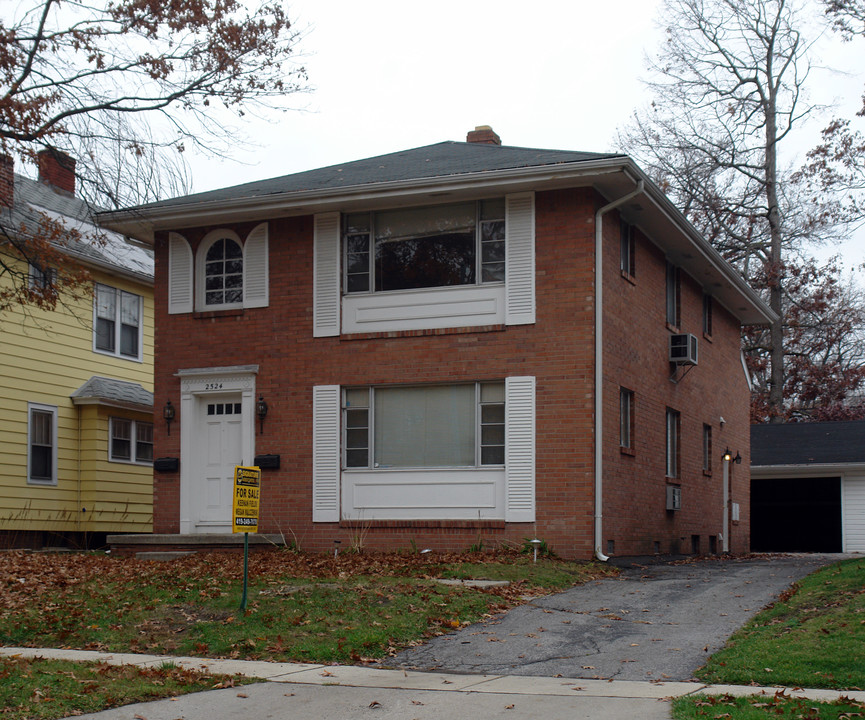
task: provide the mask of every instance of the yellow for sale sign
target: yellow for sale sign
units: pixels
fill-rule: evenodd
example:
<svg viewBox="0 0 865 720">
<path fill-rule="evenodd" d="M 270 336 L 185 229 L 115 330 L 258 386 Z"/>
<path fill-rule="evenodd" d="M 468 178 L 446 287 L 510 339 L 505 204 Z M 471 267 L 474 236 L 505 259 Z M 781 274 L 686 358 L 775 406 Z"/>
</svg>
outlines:
<svg viewBox="0 0 865 720">
<path fill-rule="evenodd" d="M 258 526 L 260 490 L 260 480 L 261 472 L 259 467 L 235 466 L 232 520 L 232 532 L 257 532 Z"/>
</svg>

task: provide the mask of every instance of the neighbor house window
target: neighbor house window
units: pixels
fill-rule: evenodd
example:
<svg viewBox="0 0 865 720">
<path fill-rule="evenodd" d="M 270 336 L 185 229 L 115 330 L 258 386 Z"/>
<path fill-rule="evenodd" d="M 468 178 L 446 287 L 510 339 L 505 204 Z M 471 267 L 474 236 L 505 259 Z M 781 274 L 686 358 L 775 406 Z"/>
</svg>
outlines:
<svg viewBox="0 0 865 720">
<path fill-rule="evenodd" d="M 703 452 L 703 471 L 705 475 L 710 475 L 712 471 L 712 429 L 711 425 L 705 424 L 703 426 L 703 444 L 702 448 Z"/>
<path fill-rule="evenodd" d="M 57 407 L 31 403 L 28 407 L 28 482 L 39 484 L 57 484 Z"/>
<path fill-rule="evenodd" d="M 634 403 L 634 392 L 625 388 L 620 388 L 620 447 L 625 450 L 633 450 L 633 441 L 634 419 L 635 408 Z"/>
<path fill-rule="evenodd" d="M 666 476 L 669 478 L 679 478 L 679 457 L 680 435 L 680 413 L 667 407 L 666 414 Z"/>
<path fill-rule="evenodd" d="M 677 327 L 680 325 L 680 275 L 679 268 L 668 262 L 666 266 L 666 321 L 670 326 Z"/>
<path fill-rule="evenodd" d="M 499 199 L 429 207 L 349 214 L 343 217 L 344 288 L 347 293 L 377 292 L 505 282 L 505 200 Z"/>
<path fill-rule="evenodd" d="M 401 387 L 348 388 L 343 391 L 344 466 L 348 468 L 411 468 L 501 466 L 505 460 L 505 391 L 503 382 Z"/>
<path fill-rule="evenodd" d="M 705 294 L 703 296 L 703 309 L 702 314 L 703 324 L 703 334 L 707 336 L 712 336 L 713 306 L 712 296 Z"/>
<path fill-rule="evenodd" d="M 120 418 L 110 418 L 110 457 L 111 461 L 138 463 L 153 463 L 153 423 L 144 422 Z"/>
<path fill-rule="evenodd" d="M 53 291 L 57 278 L 57 274 L 55 268 L 42 268 L 31 263 L 29 266 L 29 288 L 44 295 L 46 290 Z"/>
<path fill-rule="evenodd" d="M 621 220 L 620 225 L 621 241 L 620 268 L 623 273 L 632 278 L 635 276 L 635 245 L 634 230 L 633 226 Z"/>
<path fill-rule="evenodd" d="M 142 300 L 140 296 L 105 285 L 97 284 L 95 290 L 94 346 L 97 351 L 122 357 L 141 360 Z"/>
</svg>

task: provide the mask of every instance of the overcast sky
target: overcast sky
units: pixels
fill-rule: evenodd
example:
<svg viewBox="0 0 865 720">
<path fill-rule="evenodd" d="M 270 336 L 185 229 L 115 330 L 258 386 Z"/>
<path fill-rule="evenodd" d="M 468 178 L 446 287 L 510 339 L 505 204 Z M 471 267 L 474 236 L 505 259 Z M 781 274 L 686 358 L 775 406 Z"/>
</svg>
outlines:
<svg viewBox="0 0 865 720">
<path fill-rule="evenodd" d="M 490 124 L 507 145 L 601 152 L 615 150 L 614 133 L 647 98 L 639 79 L 645 76 L 645 53 L 655 51 L 664 36 L 655 25 L 660 0 L 536 0 L 530 3 L 511 0 L 439 0 L 434 3 L 386 0 L 295 0 L 289 3 L 290 14 L 305 33 L 300 45 L 312 92 L 293 97 L 293 106 L 304 110 L 279 115 L 272 123 L 250 122 L 243 129 L 255 142 L 234 155 L 239 162 L 194 160 L 194 191 L 208 190 L 448 140 L 462 141 L 475 125 Z M 842 43 L 837 35 L 826 32 L 814 57 L 829 68 L 849 71 L 846 77 L 817 68 L 809 85 L 814 101 L 837 105 L 850 116 L 862 94 L 865 42 Z M 799 136 L 800 155 L 817 141 L 829 113 L 817 118 Z"/>
</svg>

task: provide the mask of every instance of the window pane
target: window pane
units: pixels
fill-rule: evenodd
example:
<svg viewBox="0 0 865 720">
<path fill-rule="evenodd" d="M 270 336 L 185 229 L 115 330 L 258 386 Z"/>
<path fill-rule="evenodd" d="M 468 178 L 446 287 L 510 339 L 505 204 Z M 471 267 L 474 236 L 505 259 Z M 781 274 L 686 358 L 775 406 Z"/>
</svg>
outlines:
<svg viewBox="0 0 865 720">
<path fill-rule="evenodd" d="M 139 296 L 123 292 L 121 300 L 121 322 L 128 325 L 133 325 L 137 326 L 139 323 Z"/>
<path fill-rule="evenodd" d="M 242 258 L 242 251 L 241 247 L 237 243 L 230 239 L 225 239 L 225 255 L 226 259 Z"/>
<path fill-rule="evenodd" d="M 356 468 L 360 467 L 367 468 L 369 465 L 369 453 L 367 448 L 352 450 L 347 450 L 346 455 L 346 466 L 349 467 Z"/>
<path fill-rule="evenodd" d="M 97 317 L 111 320 L 115 320 L 116 314 L 116 294 L 115 289 L 110 287 L 101 285 L 96 285 L 96 299 Z"/>
<path fill-rule="evenodd" d="M 40 480 L 53 480 L 52 465 L 52 448 L 48 447 L 33 445 L 31 447 L 30 470 L 30 475 L 31 479 Z"/>
<path fill-rule="evenodd" d="M 346 428 L 368 428 L 368 410 L 364 408 L 360 409 L 346 410 Z"/>
<path fill-rule="evenodd" d="M 489 446 L 481 448 L 481 463 L 484 465 L 503 465 L 505 462 L 505 450 L 504 446 Z"/>
<path fill-rule="evenodd" d="M 486 283 L 491 282 L 505 282 L 505 263 L 491 263 L 489 264 L 484 264 L 482 270 L 482 282 Z"/>
<path fill-rule="evenodd" d="M 482 249 L 482 260 L 484 263 L 497 262 L 504 262 L 505 258 L 505 245 L 503 241 L 494 241 L 490 242 L 484 242 Z"/>
<path fill-rule="evenodd" d="M 346 447 L 349 449 L 356 449 L 360 448 L 365 449 L 368 447 L 368 432 L 366 428 L 347 429 L 346 436 Z"/>
<path fill-rule="evenodd" d="M 136 424 L 136 454 L 135 459 L 139 462 L 152 462 L 153 458 L 153 425 L 150 423 L 142 423 L 140 422 Z"/>
<path fill-rule="evenodd" d="M 473 466 L 475 462 L 475 385 L 470 385 L 409 388 L 384 388 L 375 391 L 375 449 L 374 460 L 377 467 L 418 467 Z"/>
<path fill-rule="evenodd" d="M 52 445 L 53 441 L 53 417 L 52 413 L 35 410 L 31 414 L 31 443 L 42 445 Z"/>
<path fill-rule="evenodd" d="M 493 425 L 482 424 L 482 435 L 481 439 L 482 445 L 504 445 L 505 439 L 505 429 L 503 424 L 491 424 Z"/>
<path fill-rule="evenodd" d="M 137 326 L 121 325 L 121 341 L 120 354 L 130 357 L 138 358 L 138 346 L 139 330 Z"/>
<path fill-rule="evenodd" d="M 503 382 L 488 382 L 481 384 L 480 398 L 482 403 L 503 403 L 505 400 L 505 386 Z"/>
<path fill-rule="evenodd" d="M 504 423 L 504 404 L 496 404 L 494 405 L 483 405 L 481 408 L 481 413 L 482 423 Z"/>
<path fill-rule="evenodd" d="M 383 212 L 375 214 L 375 289 L 381 291 L 471 284 L 475 283 L 475 203 Z"/>
<path fill-rule="evenodd" d="M 498 198 L 496 199 L 481 201 L 481 220 L 497 220 L 505 218 L 505 198 Z"/>
<path fill-rule="evenodd" d="M 208 250 L 206 254 L 205 273 L 205 305 L 216 305 L 242 303 L 243 297 L 243 272 L 242 247 L 236 242 L 228 237 L 216 241 Z M 224 288 L 225 292 L 218 292 Z"/>
<path fill-rule="evenodd" d="M 349 389 L 345 391 L 346 405 L 354 407 L 368 407 L 369 403 L 369 390 L 366 388 L 361 388 L 359 389 Z"/>
<path fill-rule="evenodd" d="M 100 350 L 111 352 L 115 352 L 115 324 L 113 320 L 108 320 L 97 317 L 96 326 L 96 336 L 95 340 L 96 348 Z"/>
<path fill-rule="evenodd" d="M 206 261 L 211 262 L 209 261 L 223 260 L 225 256 L 225 241 L 221 239 L 213 243 L 213 244 L 208 250 L 206 254 Z"/>
<path fill-rule="evenodd" d="M 111 455 L 112 459 L 123 460 L 132 460 L 131 449 L 132 425 L 131 421 L 120 419 L 113 419 L 111 423 L 112 436 L 111 441 Z"/>
</svg>

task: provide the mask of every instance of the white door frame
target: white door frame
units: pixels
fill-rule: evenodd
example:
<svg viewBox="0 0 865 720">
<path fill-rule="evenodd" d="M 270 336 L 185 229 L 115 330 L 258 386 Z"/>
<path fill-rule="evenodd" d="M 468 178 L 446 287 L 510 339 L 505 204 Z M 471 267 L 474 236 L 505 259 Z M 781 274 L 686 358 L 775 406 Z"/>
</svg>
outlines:
<svg viewBox="0 0 865 720">
<path fill-rule="evenodd" d="M 242 428 L 241 432 L 242 464 L 253 464 L 255 452 L 255 379 L 259 368 L 258 364 L 238 366 L 182 369 L 175 374 L 181 381 L 180 415 L 180 438 L 181 442 L 180 475 L 180 534 L 191 534 L 196 532 L 192 487 L 194 472 L 196 443 L 199 437 L 197 402 L 210 395 L 241 394 Z"/>
</svg>

